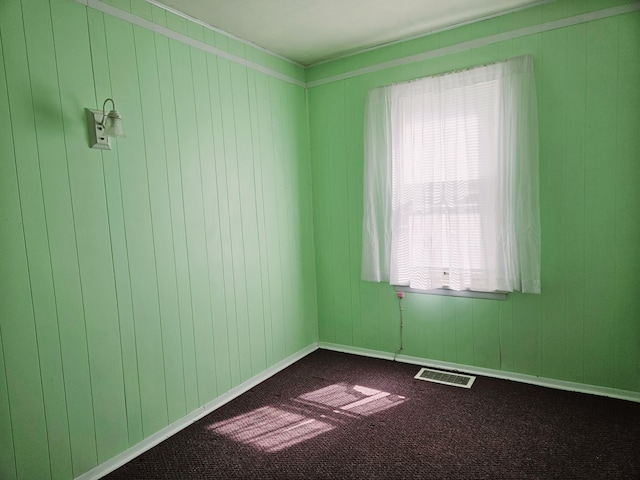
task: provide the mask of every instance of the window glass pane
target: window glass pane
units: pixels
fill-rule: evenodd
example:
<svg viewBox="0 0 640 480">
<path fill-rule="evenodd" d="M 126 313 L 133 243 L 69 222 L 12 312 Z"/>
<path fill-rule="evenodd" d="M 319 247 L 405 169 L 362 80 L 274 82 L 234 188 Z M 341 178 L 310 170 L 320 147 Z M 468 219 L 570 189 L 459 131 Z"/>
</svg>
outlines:
<svg viewBox="0 0 640 480">
<path fill-rule="evenodd" d="M 396 236 L 396 246 L 401 253 L 398 271 L 401 277 L 428 276 L 442 284 L 462 282 L 468 284 L 473 272 L 486 271 L 488 259 L 481 212 L 489 207 L 483 203 L 482 190 L 490 189 L 494 169 L 491 165 L 492 142 L 496 139 L 486 134 L 495 129 L 495 82 L 484 82 L 441 92 L 412 90 L 410 95 L 400 95 L 396 111 L 393 146 L 393 208 L 400 212 L 406 225 L 400 226 L 401 235 Z"/>
</svg>

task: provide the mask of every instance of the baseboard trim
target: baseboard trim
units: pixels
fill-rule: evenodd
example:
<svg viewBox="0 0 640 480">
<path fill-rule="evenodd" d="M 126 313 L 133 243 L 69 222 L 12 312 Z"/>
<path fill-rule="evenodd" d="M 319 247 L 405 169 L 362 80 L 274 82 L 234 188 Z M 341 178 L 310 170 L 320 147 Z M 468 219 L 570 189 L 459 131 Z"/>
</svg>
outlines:
<svg viewBox="0 0 640 480">
<path fill-rule="evenodd" d="M 75 478 L 75 480 L 97 480 L 120 467 L 213 411 L 217 409 L 311 353 L 319 348 L 333 351 L 418 365 L 449 370 L 454 370 L 484 376 L 509 380 L 557 389 L 609 397 L 640 403 L 640 393 L 618 389 L 590 385 L 491 369 L 406 355 L 396 355 L 387 352 L 326 342 L 314 342 L 262 372 L 188 414 L 118 455 Z"/>
<path fill-rule="evenodd" d="M 79 476 L 74 480 L 97 480 L 120 467 L 208 414 L 217 409 L 289 366 L 318 349 L 318 342 L 313 343 L 244 382 L 204 405 L 193 411 L 120 454 L 101 464 L 89 471 Z"/>
<path fill-rule="evenodd" d="M 386 352 L 325 342 L 319 342 L 318 347 L 323 349 L 358 355 L 395 361 L 429 367 L 466 372 L 466 373 L 508 380 L 563 390 L 602 396 L 631 401 L 640 403 L 640 393 L 636 392 L 554 379 L 491 369 L 425 358 L 403 355 L 396 355 Z"/>
</svg>

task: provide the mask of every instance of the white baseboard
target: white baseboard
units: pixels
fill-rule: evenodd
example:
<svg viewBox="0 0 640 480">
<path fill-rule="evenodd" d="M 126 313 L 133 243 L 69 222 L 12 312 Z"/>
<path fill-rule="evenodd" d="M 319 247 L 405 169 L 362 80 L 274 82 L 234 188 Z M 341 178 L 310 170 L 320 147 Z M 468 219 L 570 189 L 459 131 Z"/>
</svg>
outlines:
<svg viewBox="0 0 640 480">
<path fill-rule="evenodd" d="M 386 352 L 325 342 L 319 342 L 319 348 L 358 355 L 389 360 L 394 360 L 399 362 L 462 372 L 484 376 L 509 380 L 546 387 L 621 399 L 640 403 L 640 393 L 636 392 L 554 379 L 491 369 L 443 361 L 404 355 L 396 355 Z"/>
<path fill-rule="evenodd" d="M 443 369 L 460 371 L 472 374 L 515 381 L 547 387 L 640 402 L 640 393 L 636 392 L 552 379 L 442 361 L 404 355 L 396 355 L 386 352 L 325 342 L 313 343 L 206 404 L 193 411 L 120 454 L 79 476 L 74 480 L 97 480 L 120 467 L 213 411 L 229 402 L 319 348 L 363 356 Z"/>
<path fill-rule="evenodd" d="M 319 344 L 313 343 L 239 385 L 213 400 L 193 411 L 120 454 L 101 464 L 89 471 L 79 476 L 74 480 L 96 480 L 115 470 L 193 423 L 239 396 L 317 349 Z"/>
</svg>

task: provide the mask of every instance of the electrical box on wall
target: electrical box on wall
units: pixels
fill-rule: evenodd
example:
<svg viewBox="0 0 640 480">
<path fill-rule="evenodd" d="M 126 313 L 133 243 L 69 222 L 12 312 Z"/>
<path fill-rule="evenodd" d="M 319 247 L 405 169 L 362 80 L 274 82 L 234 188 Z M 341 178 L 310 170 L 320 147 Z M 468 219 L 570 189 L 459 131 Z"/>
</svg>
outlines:
<svg viewBox="0 0 640 480">
<path fill-rule="evenodd" d="M 104 115 L 102 111 L 89 109 L 87 107 L 86 111 L 89 128 L 89 142 L 90 148 L 107 150 L 111 150 L 110 138 L 105 135 L 105 128 L 102 122 Z"/>
</svg>

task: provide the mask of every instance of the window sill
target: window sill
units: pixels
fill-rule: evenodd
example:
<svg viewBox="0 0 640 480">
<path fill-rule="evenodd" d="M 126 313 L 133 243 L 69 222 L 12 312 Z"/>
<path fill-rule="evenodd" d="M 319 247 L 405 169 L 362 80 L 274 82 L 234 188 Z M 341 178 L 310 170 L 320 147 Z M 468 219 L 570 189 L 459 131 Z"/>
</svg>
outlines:
<svg viewBox="0 0 640 480">
<path fill-rule="evenodd" d="M 446 288 L 442 288 L 430 290 L 425 290 L 415 289 L 405 286 L 399 286 L 395 285 L 394 287 L 398 292 L 424 294 L 433 295 L 448 296 L 483 299 L 498 300 L 503 301 L 507 299 L 507 292 L 489 292 L 471 291 L 467 290 L 463 291 L 457 291 Z"/>
</svg>

